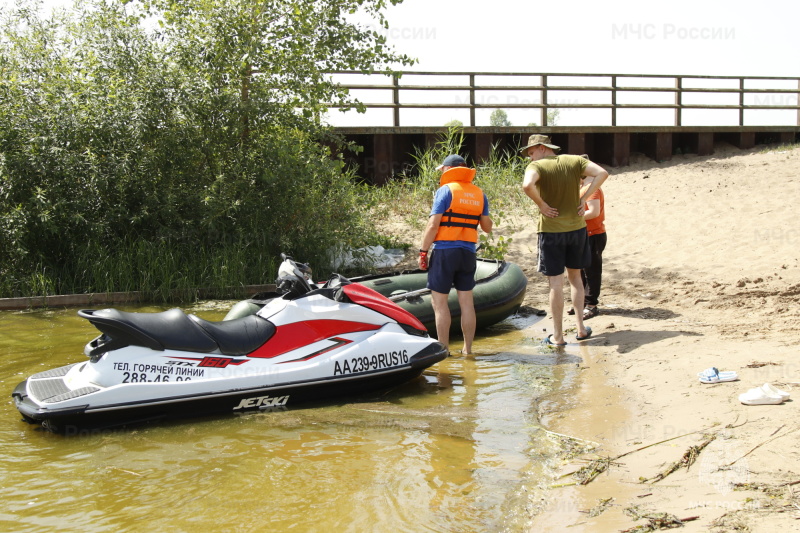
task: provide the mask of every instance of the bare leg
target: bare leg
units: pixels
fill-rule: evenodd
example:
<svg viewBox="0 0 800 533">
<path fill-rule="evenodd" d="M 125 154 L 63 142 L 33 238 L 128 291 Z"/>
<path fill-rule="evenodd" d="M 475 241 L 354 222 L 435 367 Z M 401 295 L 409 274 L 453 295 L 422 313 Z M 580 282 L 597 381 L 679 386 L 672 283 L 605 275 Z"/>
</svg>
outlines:
<svg viewBox="0 0 800 533">
<path fill-rule="evenodd" d="M 435 321 L 438 341 L 443 344 L 449 349 L 449 334 L 451 323 L 451 317 L 448 305 L 448 294 L 439 293 L 435 291 L 431 291 L 431 299 L 433 308 L 435 315 Z"/>
<path fill-rule="evenodd" d="M 464 345 L 462 351 L 463 354 L 472 354 L 472 343 L 474 338 L 476 326 L 476 315 L 474 307 L 473 295 L 473 291 L 457 291 L 459 303 L 461 311 L 461 327 L 464 341 Z"/>
<path fill-rule="evenodd" d="M 567 274 L 571 289 L 571 297 L 573 306 L 575 310 L 575 316 L 577 325 L 578 335 L 582 337 L 587 334 L 583 321 L 583 315 L 585 291 L 580 269 L 573 269 L 567 268 Z"/>
<path fill-rule="evenodd" d="M 549 297 L 550 308 L 553 321 L 553 327 L 552 342 L 556 344 L 563 344 L 565 341 L 563 335 L 563 313 L 564 309 L 563 290 L 564 274 L 556 276 L 548 276 L 549 286 L 550 286 Z M 583 303 L 581 300 L 581 318 L 582 316 L 582 309 Z"/>
</svg>

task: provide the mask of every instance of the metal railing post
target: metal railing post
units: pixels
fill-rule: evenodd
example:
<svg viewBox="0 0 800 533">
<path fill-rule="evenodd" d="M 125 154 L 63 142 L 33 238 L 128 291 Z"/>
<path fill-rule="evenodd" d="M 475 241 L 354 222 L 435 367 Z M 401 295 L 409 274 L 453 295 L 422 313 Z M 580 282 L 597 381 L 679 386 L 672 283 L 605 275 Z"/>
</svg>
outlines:
<svg viewBox="0 0 800 533">
<path fill-rule="evenodd" d="M 542 102 L 543 106 L 541 109 L 541 122 L 543 127 L 548 127 L 547 112 L 547 105 L 548 101 L 547 92 L 547 78 L 546 74 L 541 76 L 542 84 Z"/>
<path fill-rule="evenodd" d="M 745 82 L 744 78 L 739 78 L 739 87 L 740 91 L 739 96 L 739 126 L 744 126 L 744 103 L 745 99 L 744 97 L 745 93 L 744 90 L 745 86 Z"/>
<path fill-rule="evenodd" d="M 676 91 L 674 100 L 676 105 L 675 114 L 675 126 L 681 126 L 682 124 L 682 78 L 677 76 L 675 83 Z"/>
<path fill-rule="evenodd" d="M 393 104 L 394 118 L 393 120 L 395 128 L 400 126 L 400 110 L 399 106 L 400 102 L 399 91 L 400 90 L 399 83 L 399 77 L 396 73 L 393 76 Z"/>
<path fill-rule="evenodd" d="M 471 73 L 469 77 L 470 93 L 470 126 L 474 127 L 476 125 L 475 112 L 475 75 Z"/>
<path fill-rule="evenodd" d="M 617 84 L 617 77 L 612 75 L 611 80 L 612 93 L 611 96 L 612 111 L 611 122 L 612 127 L 617 125 L 617 90 L 616 92 Z"/>
</svg>

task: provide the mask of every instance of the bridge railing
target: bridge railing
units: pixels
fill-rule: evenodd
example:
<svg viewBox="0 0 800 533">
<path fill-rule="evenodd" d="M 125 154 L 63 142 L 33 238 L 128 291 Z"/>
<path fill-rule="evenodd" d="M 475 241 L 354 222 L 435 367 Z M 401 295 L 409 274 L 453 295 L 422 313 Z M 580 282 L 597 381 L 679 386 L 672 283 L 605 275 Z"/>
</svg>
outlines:
<svg viewBox="0 0 800 533">
<path fill-rule="evenodd" d="M 621 114 L 631 110 L 673 110 L 673 116 L 659 126 L 684 126 L 686 110 L 738 112 L 738 125 L 744 127 L 748 111 L 783 111 L 782 121 L 788 111 L 794 110 L 797 114 L 790 114 L 787 125 L 800 126 L 800 77 L 664 75 L 544 73 L 452 72 L 421 72 L 405 71 L 390 77 L 382 76 L 386 83 L 358 83 L 362 80 L 373 81 L 377 75 L 366 75 L 359 72 L 332 72 L 332 78 L 354 94 L 381 95 L 374 99 L 357 98 L 368 109 L 390 109 L 394 127 L 404 126 L 401 112 L 412 109 L 431 110 L 469 110 L 469 126 L 477 126 L 476 112 L 485 109 L 522 109 L 535 111 L 542 126 L 547 126 L 555 110 L 610 110 L 610 117 L 605 113 L 606 125 L 617 126 Z M 441 96 L 423 101 L 413 95 L 423 92 L 448 94 L 450 99 Z M 577 93 L 589 95 L 587 102 L 573 96 Z"/>
</svg>

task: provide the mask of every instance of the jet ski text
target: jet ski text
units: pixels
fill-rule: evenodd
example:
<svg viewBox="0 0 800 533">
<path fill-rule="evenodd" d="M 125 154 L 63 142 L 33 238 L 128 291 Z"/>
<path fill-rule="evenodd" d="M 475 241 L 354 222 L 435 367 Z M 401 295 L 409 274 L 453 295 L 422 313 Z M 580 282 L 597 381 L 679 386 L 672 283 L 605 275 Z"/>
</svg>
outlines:
<svg viewBox="0 0 800 533">
<path fill-rule="evenodd" d="M 272 397 L 268 396 L 248 398 L 242 399 L 239 405 L 233 408 L 234 410 L 252 408 L 257 407 L 262 408 L 285 406 L 289 399 L 289 395 L 278 397 Z"/>
<path fill-rule="evenodd" d="M 387 368 L 403 364 L 408 364 L 409 358 L 406 349 L 401 351 L 397 351 L 374 355 L 370 357 L 357 357 L 350 359 L 346 359 L 340 363 L 339 361 L 335 361 L 334 376 L 338 375 L 356 373 Z"/>
</svg>

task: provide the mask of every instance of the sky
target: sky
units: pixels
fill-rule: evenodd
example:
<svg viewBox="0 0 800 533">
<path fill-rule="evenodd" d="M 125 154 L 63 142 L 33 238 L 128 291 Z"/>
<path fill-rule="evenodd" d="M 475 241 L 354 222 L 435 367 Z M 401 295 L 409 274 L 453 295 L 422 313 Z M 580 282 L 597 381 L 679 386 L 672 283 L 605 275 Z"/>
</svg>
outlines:
<svg viewBox="0 0 800 533">
<path fill-rule="evenodd" d="M 385 10 L 390 29 L 377 28 L 397 51 L 418 59 L 416 64 L 403 70 L 432 72 L 588 73 L 800 77 L 800 37 L 796 26 L 800 16 L 800 0 L 763 0 L 759 2 L 739 0 L 562 0 L 558 2 L 539 2 L 528 0 L 406 0 Z M 440 125 L 454 118 L 468 123 L 467 111 L 435 111 L 403 110 L 401 125 Z M 391 110 L 371 110 L 365 115 L 332 111 L 328 119 L 335 125 L 391 125 Z M 560 110 L 558 125 L 605 125 L 609 119 L 609 110 Z M 641 122 L 668 125 L 674 118 L 673 110 L 626 110 L 618 116 L 618 124 Z M 797 111 L 748 111 L 746 122 L 756 124 L 797 125 Z M 737 111 L 684 111 L 685 125 L 737 122 Z M 468 93 L 416 92 L 403 94 L 403 102 L 467 103 Z M 549 102 L 609 103 L 609 93 L 564 92 L 549 94 Z M 522 91 L 508 91 L 480 97 L 482 102 L 541 102 L 541 94 Z M 750 96 L 746 103 L 768 105 L 797 105 L 797 95 Z M 628 93 L 626 102 L 673 103 L 673 95 L 664 93 Z M 418 84 L 441 83 L 451 85 L 468 83 L 465 77 L 426 78 L 406 76 L 401 83 Z M 477 82 L 492 85 L 539 84 L 539 78 L 482 78 Z M 526 125 L 539 119 L 537 111 L 506 110 L 514 125 Z M 551 84 L 576 85 L 609 85 L 609 79 L 550 78 Z M 354 93 L 364 102 L 391 102 L 390 92 L 363 91 Z M 738 95 L 716 96 L 719 103 L 738 104 Z M 487 124 L 491 108 L 477 112 L 479 125 Z M 704 95 L 690 95 L 696 104 L 714 103 Z M 642 85 L 671 84 L 675 82 L 647 78 Z M 716 88 L 729 87 L 738 81 L 707 82 Z M 71 0 L 44 0 L 46 6 L 69 4 Z M 385 78 L 373 80 L 350 80 L 354 83 L 387 83 Z M 776 87 L 796 89 L 797 83 L 781 82 Z"/>
<path fill-rule="evenodd" d="M 696 0 L 644 1 L 614 0 L 564 0 L 550 3 L 518 0 L 496 0 L 488 2 L 445 0 L 407 0 L 386 10 L 390 28 L 382 32 L 397 51 L 417 58 L 418 63 L 405 70 L 443 72 L 588 73 L 800 77 L 800 40 L 796 26 L 800 16 L 800 2 L 793 0 L 742 1 Z M 403 111 L 401 125 L 429 125 L 455 118 L 467 124 L 467 111 Z M 558 125 L 604 125 L 611 122 L 609 110 L 560 110 Z M 672 110 L 626 110 L 618 112 L 618 122 L 670 125 L 675 116 Z M 739 122 L 737 111 L 684 110 L 684 126 Z M 391 125 L 390 111 L 372 110 L 365 116 L 330 114 L 331 121 L 338 125 Z M 797 124 L 797 111 L 747 111 L 746 123 Z M 610 94 L 566 92 L 549 94 L 548 102 L 610 103 Z M 517 91 L 483 96 L 485 102 L 541 102 L 541 95 Z M 749 96 L 746 103 L 768 105 L 797 105 L 797 95 Z M 643 98 L 658 98 L 649 103 L 673 103 L 674 96 L 664 93 L 626 93 L 627 103 L 643 102 Z M 421 101 L 465 101 L 464 94 L 418 93 L 406 97 Z M 514 125 L 525 125 L 539 118 L 537 111 L 505 110 Z M 549 82 L 564 85 L 610 85 L 609 79 L 551 78 Z M 409 83 L 466 83 L 465 78 L 406 78 Z M 497 86 L 524 82 L 525 78 L 482 78 L 477 81 Z M 721 104 L 738 104 L 738 95 L 716 96 Z M 487 125 L 491 110 L 478 110 L 478 125 Z M 708 81 L 708 87 L 729 87 L 737 81 Z M 705 95 L 690 95 L 697 104 L 714 103 Z M 387 101 L 373 93 L 360 95 L 366 101 Z M 778 88 L 797 88 L 796 82 L 779 82 Z M 652 85 L 675 82 L 647 79 Z M 530 77 L 528 83 L 536 85 L 539 79 Z"/>
<path fill-rule="evenodd" d="M 526 0 L 461 1 L 451 0 L 407 0 L 386 10 L 390 26 L 387 37 L 398 50 L 419 58 L 418 70 L 568 72 L 775 76 L 800 76 L 800 40 L 796 24 L 800 18 L 800 3 L 795 0 L 765 0 L 760 2 L 737 0 L 606 0 L 564 0 L 549 3 Z"/>
</svg>

